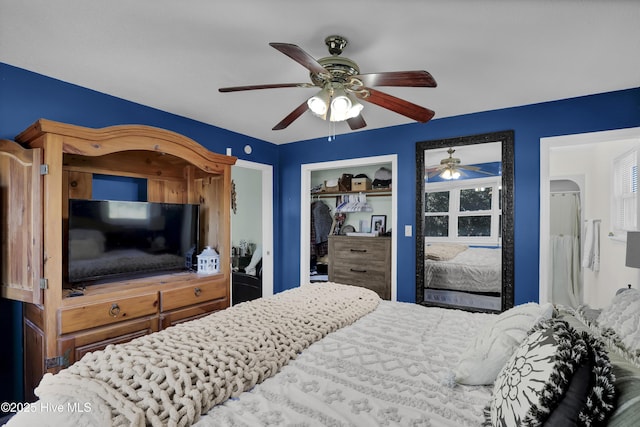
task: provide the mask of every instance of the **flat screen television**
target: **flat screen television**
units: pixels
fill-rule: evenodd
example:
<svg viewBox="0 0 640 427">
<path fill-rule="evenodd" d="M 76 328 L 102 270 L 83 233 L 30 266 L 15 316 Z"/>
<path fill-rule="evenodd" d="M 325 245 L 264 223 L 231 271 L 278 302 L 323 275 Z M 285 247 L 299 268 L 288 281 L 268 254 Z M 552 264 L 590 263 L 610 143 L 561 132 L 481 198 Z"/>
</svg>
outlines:
<svg viewBox="0 0 640 427">
<path fill-rule="evenodd" d="M 196 268 L 196 255 L 199 244 L 199 205 L 165 203 L 101 200 L 69 199 L 68 241 L 68 257 L 67 282 L 76 286 L 79 283 L 89 285 L 127 276 L 135 277 L 173 271 L 190 270 Z"/>
</svg>

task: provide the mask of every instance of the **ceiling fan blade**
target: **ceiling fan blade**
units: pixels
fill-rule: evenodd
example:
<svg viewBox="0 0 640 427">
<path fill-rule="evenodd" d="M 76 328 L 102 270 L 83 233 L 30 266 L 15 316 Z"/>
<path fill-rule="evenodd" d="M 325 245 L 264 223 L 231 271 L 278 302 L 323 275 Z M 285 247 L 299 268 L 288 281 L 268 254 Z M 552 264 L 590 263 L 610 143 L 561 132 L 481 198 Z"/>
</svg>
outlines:
<svg viewBox="0 0 640 427">
<path fill-rule="evenodd" d="M 363 128 L 367 125 L 364 119 L 360 113 L 358 116 L 351 118 L 347 119 L 347 122 L 351 130 L 355 130 Z"/>
<path fill-rule="evenodd" d="M 363 100 L 393 111 L 397 113 L 422 123 L 428 122 L 435 114 L 435 112 L 429 109 L 417 105 L 410 102 L 385 93 L 377 90 L 366 87 L 364 92 L 353 92 L 357 97 Z M 366 95 L 368 91 L 368 97 Z"/>
<path fill-rule="evenodd" d="M 253 85 L 243 86 L 229 87 L 219 88 L 219 92 L 228 92 L 243 91 L 261 89 L 283 88 L 294 87 L 300 87 L 304 88 L 309 87 L 316 87 L 312 85 L 307 83 L 283 83 L 279 84 L 273 84 Z"/>
<path fill-rule="evenodd" d="M 458 166 L 459 169 L 471 171 L 476 173 L 483 174 L 491 176 L 492 176 L 496 175 L 494 173 L 485 171 L 480 168 L 480 167 L 468 165 L 462 165 Z"/>
<path fill-rule="evenodd" d="M 296 45 L 287 43 L 269 43 L 269 45 L 280 51 L 302 65 L 313 73 L 324 74 L 331 74 L 311 56 L 302 49 Z"/>
<path fill-rule="evenodd" d="M 432 178 L 440 174 L 442 172 L 439 170 L 435 170 L 427 173 L 427 178 Z"/>
<path fill-rule="evenodd" d="M 415 87 L 436 87 L 437 85 L 436 80 L 426 71 L 421 70 L 417 71 L 384 72 L 378 73 L 363 74 L 354 76 L 354 77 L 362 81 L 365 86 L 392 86 Z"/>
<path fill-rule="evenodd" d="M 304 113 L 308 109 L 307 100 L 301 104 L 288 115 L 281 121 L 272 128 L 272 130 L 280 130 L 284 129 L 290 125 L 294 121 Z"/>
</svg>

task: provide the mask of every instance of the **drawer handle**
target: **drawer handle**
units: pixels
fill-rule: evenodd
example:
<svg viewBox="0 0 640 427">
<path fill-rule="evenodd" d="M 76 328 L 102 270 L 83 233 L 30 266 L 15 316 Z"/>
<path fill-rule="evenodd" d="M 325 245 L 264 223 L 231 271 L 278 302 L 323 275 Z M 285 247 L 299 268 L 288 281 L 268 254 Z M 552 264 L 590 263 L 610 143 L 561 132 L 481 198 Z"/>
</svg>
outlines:
<svg viewBox="0 0 640 427">
<path fill-rule="evenodd" d="M 194 294 L 196 297 L 200 296 L 200 295 L 202 292 L 200 288 L 199 287 L 195 287 L 197 288 L 194 288 Z"/>
<path fill-rule="evenodd" d="M 365 273 L 368 271 L 366 270 L 362 270 L 350 268 L 350 271 L 360 273 Z"/>
<path fill-rule="evenodd" d="M 117 317 L 118 316 L 120 312 L 120 308 L 118 304 L 117 303 L 113 303 L 109 311 L 109 315 L 113 317 Z"/>
<path fill-rule="evenodd" d="M 351 252 L 356 252 L 365 253 L 368 251 L 365 249 L 350 249 Z"/>
</svg>

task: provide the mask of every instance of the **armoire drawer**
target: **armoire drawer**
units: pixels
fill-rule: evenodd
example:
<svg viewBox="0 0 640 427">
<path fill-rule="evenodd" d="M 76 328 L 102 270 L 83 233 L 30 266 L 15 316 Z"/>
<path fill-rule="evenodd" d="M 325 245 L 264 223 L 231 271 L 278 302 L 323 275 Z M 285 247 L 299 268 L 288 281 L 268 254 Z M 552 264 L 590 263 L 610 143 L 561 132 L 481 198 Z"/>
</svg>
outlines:
<svg viewBox="0 0 640 427">
<path fill-rule="evenodd" d="M 226 298 L 227 294 L 227 283 L 221 276 L 221 278 L 195 284 L 189 286 L 176 289 L 164 290 L 160 292 L 161 296 L 161 311 L 164 312 L 216 299 Z"/>
<path fill-rule="evenodd" d="M 155 292 L 128 298 L 121 298 L 113 300 L 89 304 L 81 307 L 73 307 L 61 309 L 60 314 L 60 333 L 63 334 L 115 323 L 144 316 L 156 314 L 158 311 L 158 293 Z"/>
<path fill-rule="evenodd" d="M 164 329 L 177 324 L 203 317 L 217 311 L 227 308 L 229 304 L 226 300 L 216 300 L 194 305 L 184 308 L 166 312 L 163 312 L 160 316 L 160 328 Z"/>
</svg>

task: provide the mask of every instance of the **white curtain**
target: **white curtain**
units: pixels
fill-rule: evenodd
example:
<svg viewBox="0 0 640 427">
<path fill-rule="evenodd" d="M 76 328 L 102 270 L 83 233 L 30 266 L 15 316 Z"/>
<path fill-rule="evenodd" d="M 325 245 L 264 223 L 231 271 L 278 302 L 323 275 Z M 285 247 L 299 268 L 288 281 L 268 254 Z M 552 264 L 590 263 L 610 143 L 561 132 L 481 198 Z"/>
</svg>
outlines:
<svg viewBox="0 0 640 427">
<path fill-rule="evenodd" d="M 582 287 L 580 245 L 580 202 L 579 193 L 552 193 L 550 206 L 551 220 L 551 236 L 550 243 L 551 247 L 550 256 L 552 291 L 552 299 L 554 303 L 575 307 L 582 303 Z"/>
</svg>

